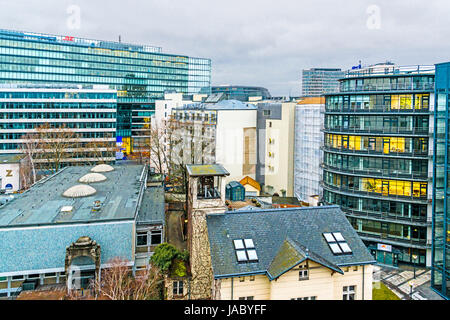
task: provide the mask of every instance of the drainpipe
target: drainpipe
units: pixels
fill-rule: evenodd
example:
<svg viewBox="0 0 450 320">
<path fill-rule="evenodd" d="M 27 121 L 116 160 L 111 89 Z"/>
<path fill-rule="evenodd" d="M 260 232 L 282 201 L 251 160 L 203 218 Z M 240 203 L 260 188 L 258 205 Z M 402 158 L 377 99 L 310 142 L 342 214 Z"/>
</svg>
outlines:
<svg viewBox="0 0 450 320">
<path fill-rule="evenodd" d="M 362 265 L 362 300 L 364 300 L 364 273 L 365 273 L 364 269 L 364 265 Z"/>
<path fill-rule="evenodd" d="M 234 279 L 232 276 L 231 281 L 231 300 L 233 300 L 233 279 Z"/>
</svg>

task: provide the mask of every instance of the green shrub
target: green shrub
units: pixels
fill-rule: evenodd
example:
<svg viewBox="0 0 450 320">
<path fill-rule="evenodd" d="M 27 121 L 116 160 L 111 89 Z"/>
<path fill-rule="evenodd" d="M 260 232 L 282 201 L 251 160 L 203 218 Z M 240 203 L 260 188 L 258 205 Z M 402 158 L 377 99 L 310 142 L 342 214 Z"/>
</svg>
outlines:
<svg viewBox="0 0 450 320">
<path fill-rule="evenodd" d="M 167 272 L 170 268 L 174 259 L 177 258 L 180 253 L 178 249 L 174 246 L 170 244 L 166 243 L 162 243 L 155 248 L 155 252 L 154 253 L 150 259 L 150 262 L 156 266 L 163 272 Z"/>
</svg>

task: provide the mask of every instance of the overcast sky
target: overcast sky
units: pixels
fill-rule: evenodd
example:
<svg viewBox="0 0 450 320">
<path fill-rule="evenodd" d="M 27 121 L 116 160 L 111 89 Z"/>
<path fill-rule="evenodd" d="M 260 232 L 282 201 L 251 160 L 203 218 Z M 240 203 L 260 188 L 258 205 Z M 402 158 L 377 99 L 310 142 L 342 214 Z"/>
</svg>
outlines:
<svg viewBox="0 0 450 320">
<path fill-rule="evenodd" d="M 209 58 L 212 62 L 212 84 L 253 85 L 267 87 L 274 96 L 300 95 L 301 81 L 301 70 L 313 67 L 335 67 L 347 69 L 362 60 L 363 65 L 389 60 L 401 65 L 432 64 L 450 60 L 450 0 L 280 0 L 143 0 L 0 0 L 0 28 L 48 33 L 117 41 L 120 34 L 123 42 L 161 46 L 164 52 Z M 80 11 L 79 25 L 75 11 L 68 11 L 74 4 Z"/>
</svg>

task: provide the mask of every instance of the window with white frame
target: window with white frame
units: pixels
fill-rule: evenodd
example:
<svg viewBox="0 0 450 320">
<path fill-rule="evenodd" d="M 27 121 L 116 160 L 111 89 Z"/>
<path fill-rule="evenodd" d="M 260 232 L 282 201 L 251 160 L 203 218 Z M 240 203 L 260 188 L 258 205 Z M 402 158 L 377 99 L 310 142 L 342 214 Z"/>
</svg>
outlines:
<svg viewBox="0 0 450 320">
<path fill-rule="evenodd" d="M 158 245 L 162 243 L 162 230 L 152 230 L 151 233 L 150 238 L 151 242 L 150 245 Z"/>
<path fill-rule="evenodd" d="M 300 265 L 299 268 L 299 281 L 306 280 L 310 279 L 309 278 L 309 269 L 307 264 L 303 265 Z"/>
<path fill-rule="evenodd" d="M 356 286 L 344 286 L 343 289 L 343 300 L 355 300 Z"/>
<path fill-rule="evenodd" d="M 143 232 L 137 232 L 137 246 L 147 246 L 147 231 Z"/>
<path fill-rule="evenodd" d="M 174 281 L 173 284 L 173 295 L 183 295 L 183 281 Z"/>
</svg>

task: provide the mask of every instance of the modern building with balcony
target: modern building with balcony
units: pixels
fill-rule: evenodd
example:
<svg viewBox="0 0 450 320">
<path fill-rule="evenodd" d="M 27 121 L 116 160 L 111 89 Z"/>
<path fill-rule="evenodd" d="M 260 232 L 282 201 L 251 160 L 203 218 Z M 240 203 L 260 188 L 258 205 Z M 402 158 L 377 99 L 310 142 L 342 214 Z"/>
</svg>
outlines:
<svg viewBox="0 0 450 320">
<path fill-rule="evenodd" d="M 155 100 L 163 98 L 166 90 L 176 91 L 185 94 L 194 94 L 203 89 L 209 93 L 210 88 L 211 66 L 210 59 L 198 58 L 181 55 L 163 53 L 160 47 L 140 45 L 109 41 L 77 38 L 76 37 L 6 30 L 0 30 L 0 83 L 17 84 L 31 83 L 38 84 L 78 84 L 90 89 L 95 85 L 105 85 L 110 89 L 116 90 L 118 95 L 117 114 L 117 138 L 132 151 L 134 145 L 139 146 L 148 136 L 148 124 L 155 109 Z"/>
<path fill-rule="evenodd" d="M 339 204 L 351 223 L 373 254 L 378 263 L 396 266 L 400 263 L 407 263 L 426 266 L 431 266 L 432 172 L 432 146 L 434 95 L 434 66 L 400 67 L 390 64 L 382 68 L 367 68 L 349 71 L 344 79 L 340 79 L 340 92 L 326 95 L 324 127 L 323 200 L 326 204 Z"/>
<path fill-rule="evenodd" d="M 435 114 L 434 125 L 435 129 L 434 134 L 433 200 L 432 249 L 432 263 L 431 286 L 435 290 L 440 294 L 448 299 L 450 298 L 450 245 L 449 212 L 450 174 L 449 170 L 450 156 L 450 145 L 449 138 L 450 134 L 449 123 L 450 89 L 450 63 L 436 64 L 435 94 L 436 99 L 434 116 Z"/>
</svg>

